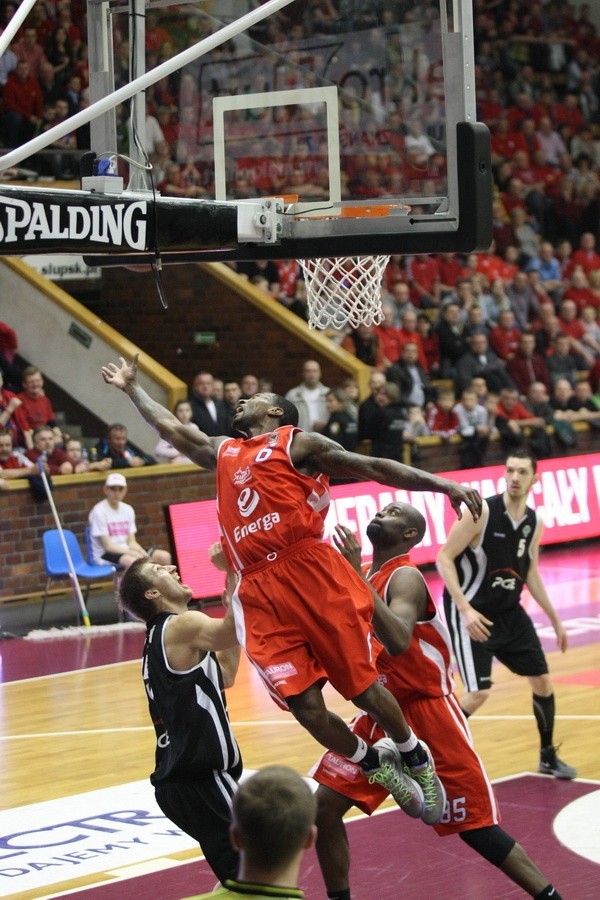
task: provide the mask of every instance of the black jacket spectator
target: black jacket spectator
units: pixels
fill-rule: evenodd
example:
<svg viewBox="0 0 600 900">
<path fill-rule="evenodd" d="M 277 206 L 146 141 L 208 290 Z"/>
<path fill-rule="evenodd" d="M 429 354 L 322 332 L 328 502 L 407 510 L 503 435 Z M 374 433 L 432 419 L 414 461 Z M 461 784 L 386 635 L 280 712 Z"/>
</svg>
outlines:
<svg viewBox="0 0 600 900">
<path fill-rule="evenodd" d="M 458 304 L 448 303 L 441 311 L 440 316 L 433 329 L 439 340 L 440 366 L 440 378 L 454 378 L 455 376 L 457 362 L 467 349 L 466 336 L 464 332 L 464 326 L 461 320 L 461 312 Z"/>
<path fill-rule="evenodd" d="M 217 436 L 230 434 L 231 428 L 231 416 L 230 411 L 225 402 L 219 399 L 214 399 L 213 401 L 216 414 L 216 419 L 212 416 L 206 403 L 202 400 L 191 395 L 190 400 L 193 412 L 193 420 L 204 433 L 210 436 Z"/>
<path fill-rule="evenodd" d="M 475 333 L 470 340 L 470 350 L 459 359 L 456 369 L 457 390 L 461 391 L 470 385 L 473 377 L 483 377 L 490 391 L 498 393 L 504 388 L 514 386 L 501 360 L 489 347 L 487 336 L 481 333 Z"/>
<path fill-rule="evenodd" d="M 387 380 L 399 386 L 403 400 L 408 404 L 415 404 L 424 409 L 426 404 L 436 399 L 436 391 L 431 385 L 429 377 L 423 368 L 417 363 L 418 349 L 416 344 L 408 341 L 402 349 L 401 356 L 398 362 L 388 368 L 385 373 Z"/>
</svg>

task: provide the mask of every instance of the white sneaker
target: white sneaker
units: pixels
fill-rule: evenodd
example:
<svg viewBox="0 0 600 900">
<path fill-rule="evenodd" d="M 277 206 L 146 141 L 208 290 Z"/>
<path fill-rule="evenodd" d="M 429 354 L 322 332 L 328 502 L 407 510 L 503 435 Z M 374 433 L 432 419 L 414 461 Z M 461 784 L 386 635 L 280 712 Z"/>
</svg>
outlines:
<svg viewBox="0 0 600 900">
<path fill-rule="evenodd" d="M 412 818 L 422 818 L 425 812 L 425 804 L 423 790 L 403 765 L 402 758 L 395 742 L 389 738 L 382 738 L 373 745 L 378 752 L 380 760 L 379 768 L 368 774 L 369 783 L 377 783 L 387 790 L 402 810 Z"/>
</svg>

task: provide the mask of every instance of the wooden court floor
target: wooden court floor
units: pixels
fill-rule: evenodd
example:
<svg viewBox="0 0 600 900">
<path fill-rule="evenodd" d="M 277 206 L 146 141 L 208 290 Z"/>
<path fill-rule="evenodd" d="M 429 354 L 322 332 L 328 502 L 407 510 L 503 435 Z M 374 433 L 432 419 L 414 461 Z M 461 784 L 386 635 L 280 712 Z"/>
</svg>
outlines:
<svg viewBox="0 0 600 900">
<path fill-rule="evenodd" d="M 124 821 L 123 799 L 147 788 L 147 776 L 153 765 L 153 737 L 141 680 L 139 660 L 144 631 L 136 629 L 124 634 L 0 642 L 0 819 L 0 897 L 35 898 L 66 895 L 69 891 L 105 881 L 102 873 L 84 874 L 89 856 L 76 850 L 84 846 L 84 834 L 117 841 L 120 833 L 116 824 Z M 560 755 L 578 769 L 580 780 L 600 783 L 600 547 L 587 545 L 584 549 L 545 551 L 541 565 L 542 576 L 570 635 L 571 647 L 565 655 L 556 652 L 552 633 L 530 598 L 524 601 L 540 628 L 555 684 L 557 703 L 556 742 L 561 744 Z M 274 762 L 286 763 L 304 775 L 320 754 L 320 748 L 291 718 L 273 705 L 251 667 L 243 659 L 236 684 L 228 693 L 230 716 L 248 770 L 257 769 Z M 504 779 L 537 769 L 538 743 L 527 683 L 497 665 L 492 696 L 481 712 L 469 720 L 475 743 L 492 779 Z M 169 852 L 178 862 L 199 856 L 193 845 L 180 850 L 169 847 L 176 837 L 165 830 L 160 853 L 149 846 L 141 871 L 154 871 L 150 857 Z M 353 715 L 352 706 L 326 687 L 327 704 L 346 719 Z M 553 779 L 543 779 L 548 797 L 556 804 Z M 439 598 L 439 582 L 435 574 L 428 575 L 435 598 Z M 600 896 L 600 855 L 597 886 L 589 896 Z M 593 815 L 595 829 L 600 818 L 600 799 Z M 408 900 L 430 894 L 404 892 Z M 369 897 L 378 897 L 375 885 Z"/>
</svg>

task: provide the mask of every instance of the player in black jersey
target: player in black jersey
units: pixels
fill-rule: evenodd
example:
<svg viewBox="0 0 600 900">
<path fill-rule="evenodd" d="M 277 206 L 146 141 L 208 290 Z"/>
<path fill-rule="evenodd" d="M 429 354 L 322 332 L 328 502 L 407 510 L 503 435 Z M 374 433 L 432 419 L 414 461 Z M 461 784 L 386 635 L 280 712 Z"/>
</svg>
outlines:
<svg viewBox="0 0 600 900">
<path fill-rule="evenodd" d="M 466 691 L 460 703 L 467 718 L 488 699 L 492 684 L 491 671 L 494 656 L 515 673 L 528 678 L 533 692 L 533 709 L 540 735 L 541 749 L 539 771 L 563 779 L 576 778 L 576 770 L 558 758 L 553 742 L 555 700 L 545 655 L 532 621 L 520 604 L 521 591 L 525 583 L 532 596 L 551 621 L 561 653 L 567 650 L 567 635 L 542 582 L 538 568 L 539 545 L 543 527 L 540 516 L 527 505 L 528 495 L 537 479 L 535 459 L 525 449 L 518 449 L 506 460 L 506 491 L 484 501 L 483 515 L 475 522 L 468 511 L 453 526 L 437 560 L 438 569 L 445 583 L 444 598 L 446 617 L 459 670 Z"/>
<path fill-rule="evenodd" d="M 150 778 L 158 805 L 167 817 L 183 831 L 198 841 L 209 865 L 221 881 L 236 876 L 239 859 L 229 840 L 232 798 L 242 771 L 241 753 L 231 730 L 223 688 L 232 686 L 239 664 L 240 650 L 236 638 L 233 617 L 228 608 L 224 619 L 215 619 L 187 608 L 192 596 L 190 588 L 182 583 L 175 566 L 162 566 L 145 557 L 135 561 L 123 576 L 120 591 L 122 604 L 131 613 L 146 622 L 147 632 L 143 655 L 143 677 L 156 736 L 156 766 Z"/>
</svg>

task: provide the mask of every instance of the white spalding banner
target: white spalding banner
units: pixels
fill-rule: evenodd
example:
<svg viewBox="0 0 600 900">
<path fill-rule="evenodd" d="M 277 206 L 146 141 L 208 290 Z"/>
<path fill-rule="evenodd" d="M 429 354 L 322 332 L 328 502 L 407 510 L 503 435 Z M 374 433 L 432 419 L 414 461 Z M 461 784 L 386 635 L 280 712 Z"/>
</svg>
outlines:
<svg viewBox="0 0 600 900">
<path fill-rule="evenodd" d="M 538 480 L 530 496 L 529 504 L 540 512 L 545 526 L 542 544 L 573 541 L 600 535 L 600 453 L 540 461 L 538 465 Z M 370 562 L 371 548 L 366 533 L 366 527 L 377 512 L 392 501 L 409 502 L 422 512 L 428 524 L 423 541 L 411 551 L 411 560 L 418 564 L 433 563 L 456 517 L 445 495 L 428 492 L 398 490 L 372 482 L 363 482 L 331 487 L 331 503 L 325 526 L 325 539 L 330 540 L 336 524 L 345 525 L 356 534 L 363 548 L 363 562 Z M 196 598 L 218 596 L 223 590 L 223 575 L 209 563 L 208 548 L 219 539 L 215 500 L 173 504 L 168 507 L 173 547 L 183 582 L 189 585 Z M 485 499 L 505 489 L 504 465 L 446 472 L 439 475 L 476 488 Z"/>
</svg>

